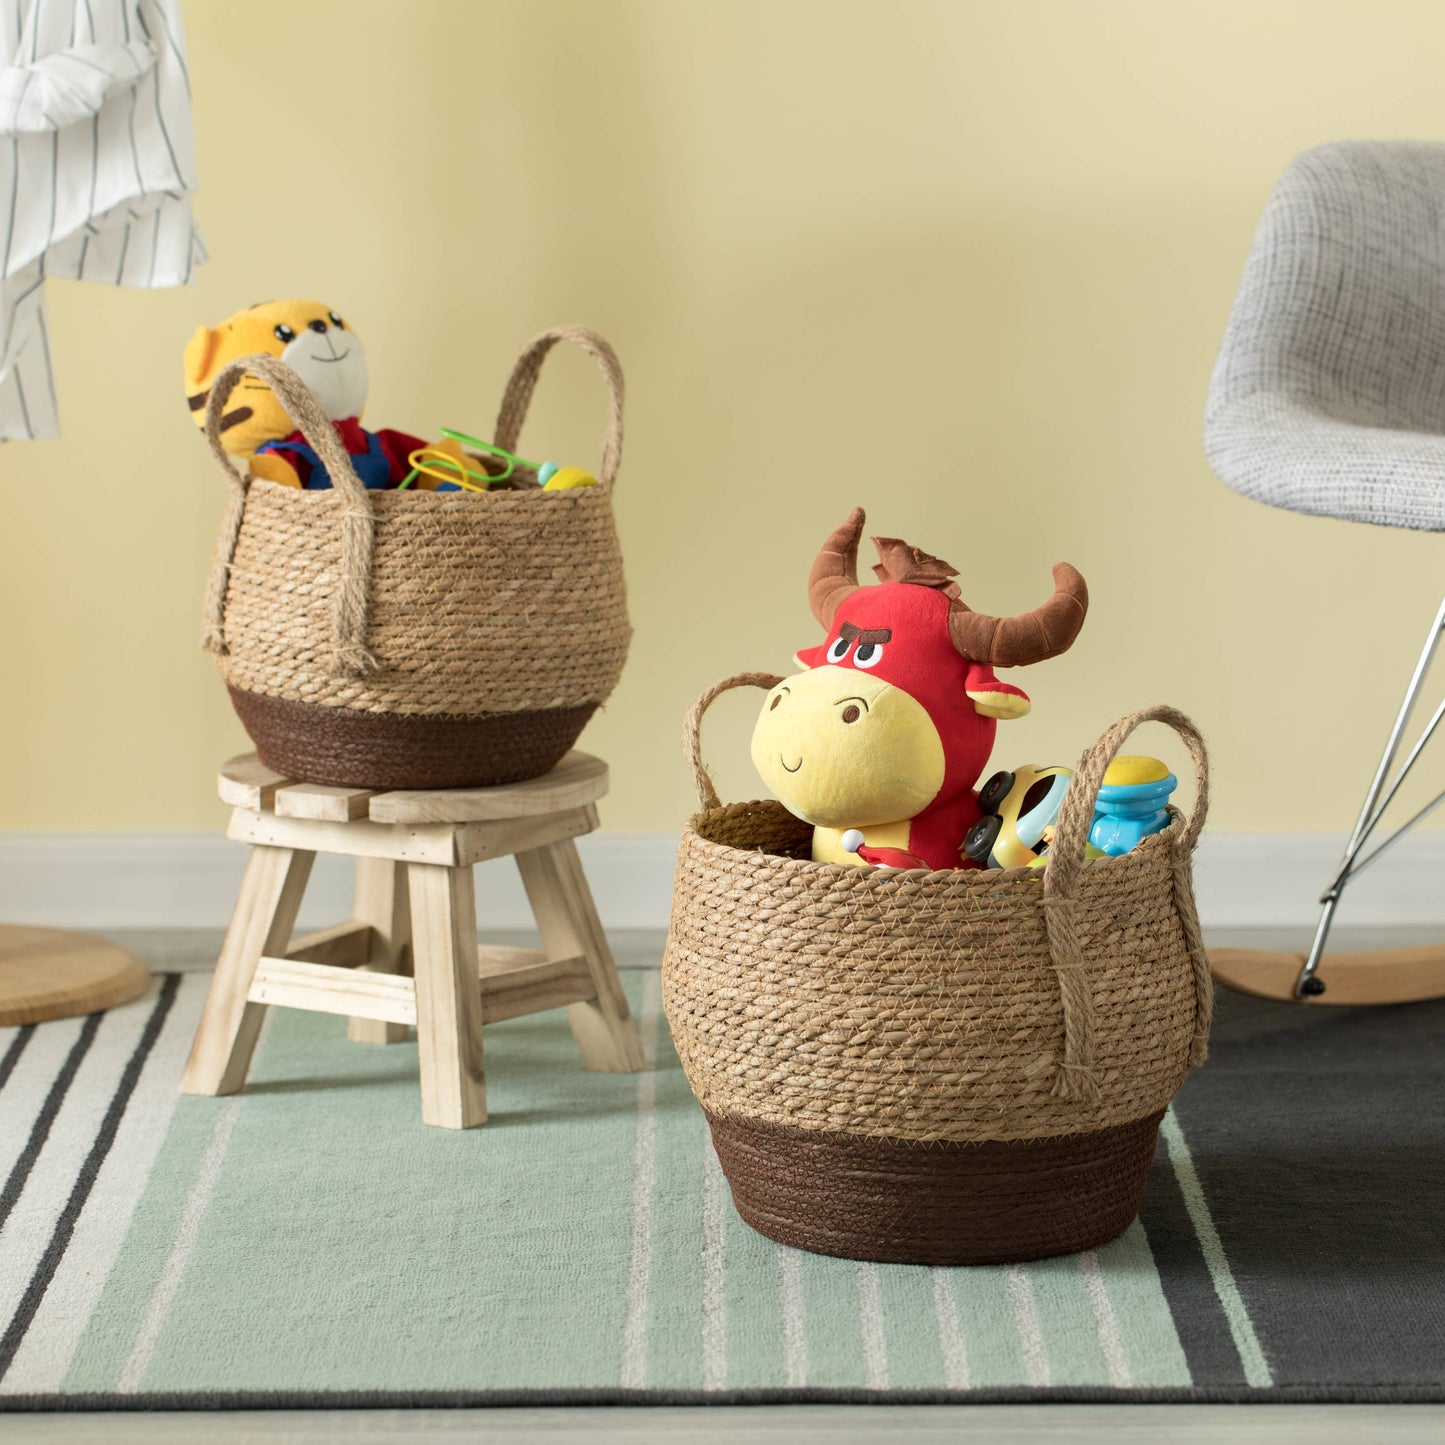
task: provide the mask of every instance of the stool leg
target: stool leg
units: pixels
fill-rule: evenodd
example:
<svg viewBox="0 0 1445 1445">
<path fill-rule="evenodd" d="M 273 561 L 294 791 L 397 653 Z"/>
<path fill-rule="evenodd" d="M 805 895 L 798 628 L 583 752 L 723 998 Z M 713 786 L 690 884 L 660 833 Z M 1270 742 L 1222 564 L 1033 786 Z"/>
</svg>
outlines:
<svg viewBox="0 0 1445 1445">
<path fill-rule="evenodd" d="M 516 861 L 549 958 L 558 960 L 583 955 L 597 995 L 594 999 L 568 1005 L 568 1018 L 585 1068 L 614 1073 L 636 1072 L 646 1066 L 641 1043 L 616 971 L 616 966 L 594 906 L 592 895 L 574 843 L 569 839 L 517 854 Z"/>
<path fill-rule="evenodd" d="M 357 857 L 353 919 L 374 929 L 372 952 L 363 969 L 374 972 L 395 974 L 403 971 L 411 938 L 409 899 L 404 865 L 385 858 Z M 385 1044 L 406 1040 L 409 1033 L 407 1025 L 382 1020 L 351 1018 L 348 1024 L 348 1038 L 358 1043 Z"/>
<path fill-rule="evenodd" d="M 284 957 L 315 856 L 309 851 L 255 845 L 252 851 L 181 1083 L 182 1093 L 208 1096 L 235 1093 L 243 1088 L 266 1008 L 246 998 L 261 956 Z"/>
<path fill-rule="evenodd" d="M 476 915 L 471 868 L 411 863 L 409 873 L 423 1122 L 441 1127 L 466 1128 L 485 1123 L 486 1116 Z"/>
</svg>

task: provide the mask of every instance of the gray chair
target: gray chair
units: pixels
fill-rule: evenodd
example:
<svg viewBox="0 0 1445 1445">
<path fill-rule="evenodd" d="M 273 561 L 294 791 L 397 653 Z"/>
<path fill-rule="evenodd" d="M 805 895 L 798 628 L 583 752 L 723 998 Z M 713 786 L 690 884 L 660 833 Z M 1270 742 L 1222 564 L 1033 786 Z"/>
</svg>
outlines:
<svg viewBox="0 0 1445 1445">
<path fill-rule="evenodd" d="M 1213 375 L 1205 421 L 1205 450 L 1217 476 L 1241 494 L 1279 507 L 1352 521 L 1430 531 L 1445 530 L 1445 145 L 1407 142 L 1343 142 L 1312 149 L 1291 162 L 1268 203 L 1251 251 Z M 1346 886 L 1445 799 L 1444 792 L 1367 853 L 1364 847 L 1445 711 L 1442 702 L 1398 768 L 1394 766 L 1412 709 L 1445 625 L 1445 601 L 1431 626 L 1340 866 L 1323 893 L 1319 925 L 1310 952 L 1291 961 L 1289 997 L 1317 998 L 1327 990 L 1319 971 L 1333 916 Z M 1355 1001 L 1387 1001 L 1445 993 L 1445 950 L 1397 951 L 1411 976 L 1405 981 L 1375 969 L 1374 983 L 1329 990 Z M 1280 991 L 1263 985 L 1249 990 L 1281 997 Z"/>
</svg>

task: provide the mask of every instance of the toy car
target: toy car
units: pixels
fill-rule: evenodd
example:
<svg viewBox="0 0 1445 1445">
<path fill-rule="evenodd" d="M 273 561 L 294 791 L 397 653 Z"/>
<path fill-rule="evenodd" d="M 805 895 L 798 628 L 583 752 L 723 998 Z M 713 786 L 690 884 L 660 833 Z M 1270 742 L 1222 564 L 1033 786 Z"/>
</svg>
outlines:
<svg viewBox="0 0 1445 1445">
<path fill-rule="evenodd" d="M 979 804 L 984 816 L 970 830 L 963 844 L 963 851 L 973 860 L 998 868 L 1030 866 L 1044 858 L 1052 836 L 1052 829 L 1074 770 L 1059 766 L 1024 765 L 1013 771 L 1001 771 L 991 775 L 979 792 Z"/>
</svg>

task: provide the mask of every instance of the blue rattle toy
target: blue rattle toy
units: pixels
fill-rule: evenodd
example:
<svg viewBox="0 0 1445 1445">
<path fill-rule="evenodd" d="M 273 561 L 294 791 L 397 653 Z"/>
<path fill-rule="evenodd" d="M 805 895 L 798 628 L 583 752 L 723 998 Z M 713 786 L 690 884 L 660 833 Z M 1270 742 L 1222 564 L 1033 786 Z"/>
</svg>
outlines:
<svg viewBox="0 0 1445 1445">
<path fill-rule="evenodd" d="M 1089 838 L 1090 844 L 1105 855 L 1118 856 L 1133 850 L 1146 837 L 1163 830 L 1169 823 L 1168 802 L 1177 785 L 1177 779 L 1159 759 L 1142 756 L 1120 756 L 1108 766 L 1099 792 Z"/>
</svg>

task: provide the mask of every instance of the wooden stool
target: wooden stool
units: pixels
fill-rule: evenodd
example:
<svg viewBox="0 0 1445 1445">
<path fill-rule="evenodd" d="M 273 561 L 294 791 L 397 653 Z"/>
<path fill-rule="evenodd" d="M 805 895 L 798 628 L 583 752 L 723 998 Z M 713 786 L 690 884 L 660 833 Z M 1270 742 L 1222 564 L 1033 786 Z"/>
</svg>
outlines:
<svg viewBox="0 0 1445 1445">
<path fill-rule="evenodd" d="M 418 1031 L 423 1121 L 440 1127 L 467 1128 L 486 1122 L 481 1025 L 564 1005 L 585 1068 L 628 1073 L 644 1067 L 642 1050 L 573 840 L 598 826 L 595 803 L 609 787 L 606 763 L 575 750 L 545 777 L 488 789 L 380 793 L 291 782 L 263 767 L 253 753 L 232 760 L 220 770 L 219 795 L 234 808 L 226 836 L 252 845 L 252 852 L 180 1088 L 188 1094 L 222 1095 L 242 1090 L 267 1006 L 276 1005 L 350 1016 L 349 1038 L 383 1044 L 403 1039 L 412 1023 Z M 478 861 L 514 855 L 544 943 L 543 950 L 478 946 L 472 868 Z M 316 852 L 346 854 L 356 859 L 355 916 L 347 922 L 292 939 L 292 930 Z"/>
</svg>

